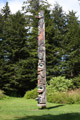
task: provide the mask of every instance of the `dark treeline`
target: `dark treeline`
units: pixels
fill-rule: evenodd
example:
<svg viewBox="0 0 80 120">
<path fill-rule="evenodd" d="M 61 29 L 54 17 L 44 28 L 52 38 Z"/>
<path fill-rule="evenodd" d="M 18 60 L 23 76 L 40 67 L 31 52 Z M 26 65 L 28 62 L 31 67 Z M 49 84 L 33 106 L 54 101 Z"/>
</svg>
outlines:
<svg viewBox="0 0 80 120">
<path fill-rule="evenodd" d="M 37 84 L 37 64 L 38 60 L 37 56 L 37 52 L 38 28 L 38 19 L 34 16 L 38 15 L 38 14 L 40 10 L 44 10 L 45 12 L 45 24 L 46 28 L 45 29 L 46 43 L 47 73 L 47 81 L 48 81 L 54 76 L 64 76 L 67 78 L 76 78 L 75 84 L 77 88 L 79 86 L 77 85 L 80 81 L 80 80 L 76 80 L 79 79 L 80 75 L 80 23 L 74 11 L 70 11 L 67 15 L 63 10 L 62 7 L 57 4 L 56 3 L 54 7 L 51 11 L 50 6 L 50 4 L 46 1 L 42 1 L 42 2 L 39 6 L 39 0 L 35 0 L 36 4 L 36 7 L 34 1 L 32 0 L 27 0 L 22 7 L 22 12 L 19 11 L 14 14 L 11 13 L 8 3 L 1 9 L 0 18 L 0 89 L 4 90 L 8 95 L 14 94 L 23 95 L 26 91 L 34 88 Z"/>
</svg>

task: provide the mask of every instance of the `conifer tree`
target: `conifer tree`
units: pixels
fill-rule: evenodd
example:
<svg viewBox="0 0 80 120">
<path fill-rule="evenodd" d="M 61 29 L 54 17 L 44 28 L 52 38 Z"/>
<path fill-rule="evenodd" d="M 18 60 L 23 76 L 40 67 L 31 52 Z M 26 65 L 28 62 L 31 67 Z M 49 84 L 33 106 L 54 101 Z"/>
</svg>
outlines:
<svg viewBox="0 0 80 120">
<path fill-rule="evenodd" d="M 47 30 L 47 31 L 50 30 L 49 34 L 50 34 L 48 38 L 48 46 L 49 46 L 47 50 L 47 57 L 48 63 L 47 62 L 48 69 L 48 73 L 49 79 L 50 81 L 51 77 L 56 76 L 58 76 L 62 74 L 62 63 L 61 59 L 62 59 L 63 52 L 62 41 L 63 43 L 66 27 L 65 29 L 66 23 L 65 14 L 63 12 L 62 7 L 61 7 L 57 4 L 56 3 L 52 11 L 50 22 L 49 22 L 50 24 Z"/>
<path fill-rule="evenodd" d="M 2 85 L 2 75 L 3 73 L 2 68 L 2 64 L 4 60 L 3 54 L 2 43 L 2 39 L 3 27 L 3 17 L 1 13 L 0 16 L 0 89 Z"/>
<path fill-rule="evenodd" d="M 9 91 L 11 92 L 15 92 L 21 94 L 19 93 L 24 92 L 26 86 L 26 82 L 27 84 L 31 81 L 26 80 L 29 78 L 26 78 L 27 73 L 26 68 L 27 61 L 26 60 L 29 56 L 29 52 L 27 48 L 28 47 L 27 44 L 27 29 L 25 28 L 26 24 L 24 14 L 23 14 L 18 11 L 15 15 L 10 15 L 5 23 L 4 32 L 5 39 L 4 43 L 5 59 L 6 64 L 5 68 L 7 70 L 5 75 L 4 73 L 4 80 L 5 78 L 7 82 L 4 86 L 4 89 L 9 92 Z"/>
<path fill-rule="evenodd" d="M 6 4 L 1 11 L 5 19 L 9 17 L 7 16 L 9 16 L 11 12 L 7 1 Z"/>
<path fill-rule="evenodd" d="M 5 48 L 4 50 L 5 44 L 4 46 L 5 37 L 4 34 L 3 36 L 4 32 L 5 23 L 7 19 L 10 14 L 10 10 L 8 4 L 7 2 L 4 8 L 3 6 L 3 9 L 1 9 L 0 20 L 0 87 L 2 90 L 5 83 L 5 81 L 3 77 L 4 73 L 6 73 L 6 70 L 4 68 L 6 63 L 5 60 L 5 56 L 6 58 L 5 53 Z"/>
<path fill-rule="evenodd" d="M 73 11 L 69 12 L 69 14 L 67 16 L 67 20 L 66 18 L 67 22 L 66 30 L 67 30 L 64 41 L 63 45 L 64 47 L 65 53 L 64 57 L 65 57 L 63 64 L 64 62 L 65 70 L 64 68 L 65 72 L 65 75 L 68 77 L 74 77 L 80 73 L 79 70 L 80 72 L 80 56 L 79 52 L 80 48 L 80 43 L 79 45 L 80 41 L 80 38 L 79 40 L 80 36 L 80 25 L 78 19 Z"/>
<path fill-rule="evenodd" d="M 27 41 L 27 30 L 25 26 L 27 26 L 26 23 L 25 19 L 24 14 L 20 13 L 19 11 L 15 14 L 14 15 L 10 14 L 10 12 L 9 7 L 7 2 L 5 7 L 3 7 L 2 12 L 4 25 L 2 31 L 2 38 L 1 36 L 2 41 L 1 42 L 2 50 L 1 54 L 3 55 L 3 60 L 1 64 L 1 70 L 0 74 L 2 78 L 2 80 L 0 82 L 1 89 L 5 90 L 9 95 L 9 93 L 11 94 L 12 92 L 18 94 L 16 93 L 22 94 L 20 93 L 24 93 L 25 89 L 29 89 L 29 82 L 30 82 L 27 75 L 28 75 L 28 71 L 29 67 L 28 65 L 29 61 L 27 63 L 27 58 L 29 57 L 29 53 Z"/>
</svg>

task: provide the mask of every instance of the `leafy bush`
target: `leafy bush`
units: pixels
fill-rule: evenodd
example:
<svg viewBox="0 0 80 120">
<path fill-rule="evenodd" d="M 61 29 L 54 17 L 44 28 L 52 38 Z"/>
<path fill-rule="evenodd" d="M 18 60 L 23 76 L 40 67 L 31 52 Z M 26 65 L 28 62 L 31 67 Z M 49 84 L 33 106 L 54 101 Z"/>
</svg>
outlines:
<svg viewBox="0 0 80 120">
<path fill-rule="evenodd" d="M 80 88 L 80 75 L 77 77 L 73 78 L 73 84 L 75 88 Z"/>
<path fill-rule="evenodd" d="M 75 90 L 73 92 L 73 90 L 65 92 L 49 92 L 48 90 L 47 95 L 47 101 L 50 102 L 64 104 L 71 104 L 78 103 L 79 105 L 80 101 L 80 89 Z"/>
<path fill-rule="evenodd" d="M 52 91 L 47 88 L 47 101 L 49 102 L 63 104 L 75 104 L 76 103 L 80 104 L 80 89 L 73 90 L 65 92 L 58 92 L 60 91 L 56 92 Z M 27 99 L 34 99 L 38 96 L 37 89 L 36 87 L 34 90 L 27 91 L 24 97 Z"/>
<path fill-rule="evenodd" d="M 72 90 L 67 92 L 68 96 L 68 103 L 72 104 L 71 103 L 73 104 L 76 103 L 80 103 L 80 89 L 74 89 L 76 90 Z"/>
<path fill-rule="evenodd" d="M 47 101 L 50 102 L 56 103 L 65 104 L 67 101 L 67 97 L 65 93 L 61 92 L 57 92 L 49 93 L 48 91 L 47 96 Z"/>
<path fill-rule="evenodd" d="M 69 104 L 80 103 L 80 89 L 72 90 L 69 89 L 72 88 L 73 85 L 72 80 L 65 79 L 65 77 L 58 76 L 60 77 L 54 77 L 52 78 L 47 86 L 47 101 L 50 102 L 64 104 Z M 24 96 L 25 98 L 30 99 L 35 99 L 38 95 L 37 88 L 34 89 L 29 91 L 28 90 Z"/>
<path fill-rule="evenodd" d="M 6 97 L 6 94 L 5 96 L 4 91 L 0 90 L 0 99 L 2 99 Z"/>
<path fill-rule="evenodd" d="M 62 91 L 62 92 L 66 91 L 71 87 L 73 86 L 72 80 L 67 79 L 64 77 L 61 76 L 57 77 L 53 77 L 50 81 L 48 87 L 48 89 L 52 89 L 50 90 L 55 92 L 58 91 Z"/>
<path fill-rule="evenodd" d="M 35 99 L 38 95 L 37 88 L 35 88 L 35 89 L 28 91 L 25 93 L 24 98 L 31 99 Z"/>
</svg>

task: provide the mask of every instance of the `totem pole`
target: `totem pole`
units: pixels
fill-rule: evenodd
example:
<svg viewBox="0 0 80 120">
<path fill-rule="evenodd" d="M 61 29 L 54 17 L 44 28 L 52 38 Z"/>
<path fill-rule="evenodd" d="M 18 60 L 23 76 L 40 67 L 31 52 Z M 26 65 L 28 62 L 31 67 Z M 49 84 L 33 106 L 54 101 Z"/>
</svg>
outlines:
<svg viewBox="0 0 80 120">
<path fill-rule="evenodd" d="M 38 17 L 39 21 L 38 30 L 38 60 L 39 58 L 38 63 L 38 92 L 39 94 L 37 98 L 36 99 L 38 102 L 38 106 L 42 108 L 46 108 L 46 58 L 45 43 L 45 23 L 44 16 L 44 12 L 45 11 L 41 10 Z"/>
</svg>

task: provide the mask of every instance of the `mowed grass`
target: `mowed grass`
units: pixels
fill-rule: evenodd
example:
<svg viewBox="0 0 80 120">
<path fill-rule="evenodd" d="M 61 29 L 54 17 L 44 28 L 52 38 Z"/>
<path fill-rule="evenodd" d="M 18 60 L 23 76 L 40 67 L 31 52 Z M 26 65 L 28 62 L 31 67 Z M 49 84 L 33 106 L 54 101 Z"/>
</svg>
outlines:
<svg viewBox="0 0 80 120">
<path fill-rule="evenodd" d="M 37 102 L 34 100 L 27 99 L 21 98 L 8 98 L 10 99 L 6 99 L 0 100 L 0 120 L 80 120 L 80 104 L 76 104 L 68 105 L 69 104 L 64 105 L 51 103 L 47 103 L 47 108 L 45 109 L 39 109 L 37 106 Z"/>
</svg>

